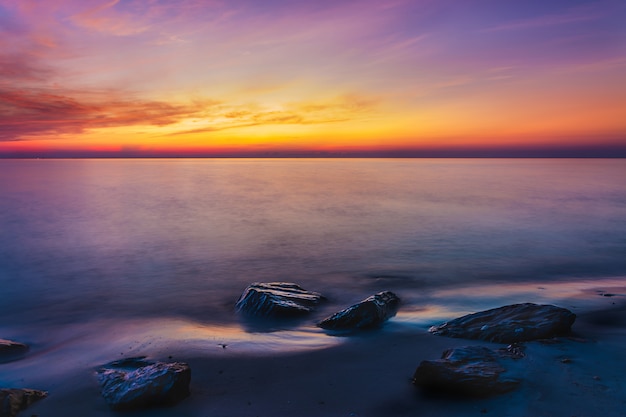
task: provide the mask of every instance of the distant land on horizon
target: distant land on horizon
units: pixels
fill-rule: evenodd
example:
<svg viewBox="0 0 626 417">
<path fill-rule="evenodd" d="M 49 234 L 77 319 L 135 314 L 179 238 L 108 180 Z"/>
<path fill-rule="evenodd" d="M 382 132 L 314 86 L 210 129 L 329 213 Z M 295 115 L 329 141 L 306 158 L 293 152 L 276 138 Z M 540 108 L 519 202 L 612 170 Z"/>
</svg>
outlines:
<svg viewBox="0 0 626 417">
<path fill-rule="evenodd" d="M 408 149 L 324 151 L 305 150 L 295 151 L 285 150 L 249 151 L 243 150 L 227 152 L 199 152 L 182 151 L 178 152 L 148 151 L 89 151 L 67 150 L 44 152 L 24 152 L 0 153 L 0 159 L 72 159 L 105 158 L 109 159 L 122 158 L 257 158 L 626 158 L 626 146 L 582 146 L 578 147 L 535 147 L 504 149 L 500 148 L 482 149 L 430 149 L 426 150 Z"/>
</svg>

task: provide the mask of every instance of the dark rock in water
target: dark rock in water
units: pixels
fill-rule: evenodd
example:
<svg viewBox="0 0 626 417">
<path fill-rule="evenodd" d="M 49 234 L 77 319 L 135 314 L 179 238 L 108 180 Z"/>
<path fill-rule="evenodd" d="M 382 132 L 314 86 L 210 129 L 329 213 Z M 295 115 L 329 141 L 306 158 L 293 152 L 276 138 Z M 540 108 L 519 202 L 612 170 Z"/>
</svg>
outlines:
<svg viewBox="0 0 626 417">
<path fill-rule="evenodd" d="M 2 388 L 0 391 L 0 417 L 14 417 L 21 411 L 25 409 L 33 403 L 48 396 L 47 392 L 32 389 Z"/>
<path fill-rule="evenodd" d="M 263 317 L 267 316 L 286 317 L 294 317 L 304 315 L 310 313 L 314 307 L 321 302 L 324 298 L 321 294 L 305 290 L 296 284 L 279 282 L 272 282 L 268 283 L 254 283 L 248 286 L 237 302 L 235 308 L 239 311 L 252 316 Z"/>
<path fill-rule="evenodd" d="M 0 339 L 0 362 L 10 361 L 20 356 L 25 354 L 30 348 L 26 345 L 18 342 L 2 339 Z"/>
<path fill-rule="evenodd" d="M 494 342 L 510 343 L 534 340 L 569 334 L 577 316 L 569 310 L 551 305 L 540 305 L 529 303 L 505 306 L 464 316 L 440 325 L 431 327 L 429 331 L 434 334 L 459 338 L 476 339 Z"/>
<path fill-rule="evenodd" d="M 380 326 L 388 319 L 392 317 L 396 314 L 400 299 L 393 293 L 389 291 L 384 291 L 371 296 L 364 300 L 325 319 L 318 324 L 321 328 L 332 330 L 341 330 L 370 328 Z"/>
<path fill-rule="evenodd" d="M 467 346 L 446 350 L 443 354 L 441 359 L 422 361 L 415 371 L 413 378 L 413 383 L 430 392 L 444 393 L 482 397 L 508 392 L 516 388 L 522 379 L 512 376 L 505 366 L 512 359 L 517 359 L 523 356 L 519 351 L 503 349 L 497 351 L 481 346 Z"/>
<path fill-rule="evenodd" d="M 131 358 L 107 364 L 97 371 L 97 376 L 100 383 L 102 396 L 113 409 L 120 410 L 132 409 L 162 405 L 172 405 L 187 397 L 190 393 L 189 388 L 191 377 L 191 370 L 187 364 L 179 362 L 166 363 L 162 362 L 151 362 L 141 358 Z"/>
</svg>

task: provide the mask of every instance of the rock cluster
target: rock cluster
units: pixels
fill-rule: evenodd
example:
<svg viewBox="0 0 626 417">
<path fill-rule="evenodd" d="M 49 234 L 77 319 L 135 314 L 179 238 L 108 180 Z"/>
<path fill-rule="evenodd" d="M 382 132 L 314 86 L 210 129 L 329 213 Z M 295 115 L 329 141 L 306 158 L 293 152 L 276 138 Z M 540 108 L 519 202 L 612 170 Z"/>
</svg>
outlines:
<svg viewBox="0 0 626 417">
<path fill-rule="evenodd" d="M 248 315 L 258 317 L 297 317 L 310 313 L 314 307 L 320 303 L 324 298 L 321 294 L 305 290 L 297 284 L 281 282 L 272 282 L 268 283 L 253 283 L 247 287 L 235 305 L 237 310 Z"/>
<path fill-rule="evenodd" d="M 387 320 L 396 314 L 400 301 L 399 297 L 390 291 L 384 291 L 371 296 L 360 302 L 334 314 L 318 323 L 319 327 L 330 330 L 364 329 L 376 327 L 381 325 Z"/>
<path fill-rule="evenodd" d="M 518 342 L 551 338 L 569 333 L 576 316 L 569 310 L 551 305 L 540 305 L 528 303 L 505 306 L 467 315 L 430 328 L 432 334 L 458 338 L 475 339 L 503 343 L 514 343 L 506 348 L 495 351 L 483 346 L 468 346 L 445 351 L 441 359 L 422 361 L 415 371 L 413 380 L 414 384 L 431 391 L 454 393 L 477 396 L 485 396 L 502 393 L 515 389 L 521 381 L 520 377 L 512 373 L 510 368 L 511 360 L 523 357 L 523 348 Z"/>
<path fill-rule="evenodd" d="M 160 405 L 170 405 L 179 402 L 190 394 L 189 386 L 191 377 L 191 370 L 187 364 L 179 362 L 166 363 L 148 361 L 142 358 L 131 358 L 107 364 L 97 371 L 97 376 L 100 383 L 102 396 L 113 409 L 124 410 Z"/>
<path fill-rule="evenodd" d="M 440 359 L 422 361 L 414 372 L 413 383 L 425 390 L 480 397 L 503 393 L 515 389 L 522 380 L 514 361 L 524 356 L 522 342 L 548 338 L 568 334 L 577 316 L 570 311 L 555 306 L 527 303 L 510 305 L 470 314 L 430 328 L 431 334 L 511 344 L 505 348 L 495 350 L 484 346 L 464 346 L 444 351 Z M 191 369 L 185 362 L 157 362 L 138 357 L 108 363 L 96 371 L 103 398 L 115 410 L 128 410 L 163 405 L 173 405 L 190 395 Z M 238 311 L 254 317 L 297 317 L 311 312 L 324 298 L 320 293 L 308 291 L 293 283 L 271 282 L 250 284 L 235 304 Z M 319 327 L 329 330 L 352 330 L 378 327 L 396 314 L 400 303 L 399 297 L 389 290 L 373 295 L 358 303 L 336 313 L 318 323 Z M 29 389 L 1 388 L 0 393 L 0 417 L 13 417 L 34 402 L 47 396 L 46 392 Z M 0 338 L 0 362 L 14 359 L 28 351 L 28 345 Z"/>
<path fill-rule="evenodd" d="M 487 396 L 507 392 L 516 388 L 520 382 L 520 378 L 511 374 L 507 366 L 509 360 L 522 358 L 522 354 L 513 349 L 494 350 L 481 346 L 466 346 L 457 348 L 446 350 L 440 359 L 422 361 L 415 371 L 413 378 L 414 384 L 431 391 L 444 392 L 472 396 Z"/>
<path fill-rule="evenodd" d="M 511 343 L 542 339 L 568 334 L 577 316 L 569 310 L 551 305 L 539 305 L 531 303 L 524 303 L 505 306 L 471 314 L 461 317 L 440 325 L 431 327 L 429 331 L 434 334 L 458 338 L 475 339 L 503 343 Z"/>
</svg>

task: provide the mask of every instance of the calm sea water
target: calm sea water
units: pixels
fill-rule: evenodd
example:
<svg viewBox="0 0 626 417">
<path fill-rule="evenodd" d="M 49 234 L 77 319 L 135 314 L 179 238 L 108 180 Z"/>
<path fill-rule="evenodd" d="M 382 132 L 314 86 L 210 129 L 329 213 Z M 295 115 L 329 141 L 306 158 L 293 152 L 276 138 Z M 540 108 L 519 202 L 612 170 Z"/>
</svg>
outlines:
<svg viewBox="0 0 626 417">
<path fill-rule="evenodd" d="M 391 289 L 403 298 L 407 310 L 419 311 L 422 305 L 461 303 L 465 308 L 487 306 L 516 284 L 529 282 L 536 286 L 626 276 L 626 160 L 562 159 L 186 159 L 140 160 L 0 160 L 0 316 L 5 324 L 57 324 L 81 322 L 99 318 L 184 317 L 205 323 L 225 323 L 237 321 L 232 306 L 248 283 L 259 281 L 290 281 L 329 295 L 331 308 L 351 304 L 376 291 Z M 470 296 L 449 291 L 478 285 L 493 290 Z M 526 294 L 526 301 L 536 301 L 535 296 Z"/>
</svg>

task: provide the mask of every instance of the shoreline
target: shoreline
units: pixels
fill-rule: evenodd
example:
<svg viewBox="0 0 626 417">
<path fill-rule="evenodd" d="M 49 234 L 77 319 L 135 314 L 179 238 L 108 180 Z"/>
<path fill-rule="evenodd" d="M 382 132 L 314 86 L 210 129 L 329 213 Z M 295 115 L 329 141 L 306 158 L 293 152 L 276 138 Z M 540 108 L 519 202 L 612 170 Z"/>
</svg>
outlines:
<svg viewBox="0 0 626 417">
<path fill-rule="evenodd" d="M 307 325 L 274 332 L 248 332 L 241 326 L 201 324 L 178 318 L 93 322 L 75 326 L 51 335 L 30 335 L 34 342 L 30 352 L 21 360 L 0 364 L 1 385 L 47 390 L 50 396 L 30 407 L 20 415 L 61 416 L 71 415 L 112 416 L 119 414 L 108 408 L 100 394 L 94 371 L 100 365 L 119 358 L 145 355 L 155 360 L 188 362 L 192 370 L 191 396 L 173 407 L 124 412 L 126 416 L 280 416 L 414 416 L 538 416 L 621 416 L 626 405 L 625 363 L 623 349 L 626 344 L 626 298 L 619 293 L 620 287 L 607 288 L 604 297 L 593 288 L 585 288 L 574 300 L 585 307 L 578 308 L 572 336 L 559 338 L 557 343 L 527 342 L 523 381 L 518 389 L 509 393 L 483 399 L 432 398 L 425 395 L 409 381 L 421 360 L 439 358 L 447 348 L 471 345 L 502 347 L 498 344 L 430 335 L 425 324 L 414 320 L 417 309 L 402 311 L 381 329 L 341 337 L 331 336 L 319 329 Z M 22 341 L 34 329 L 25 329 L 3 337 L 21 336 Z"/>
</svg>

